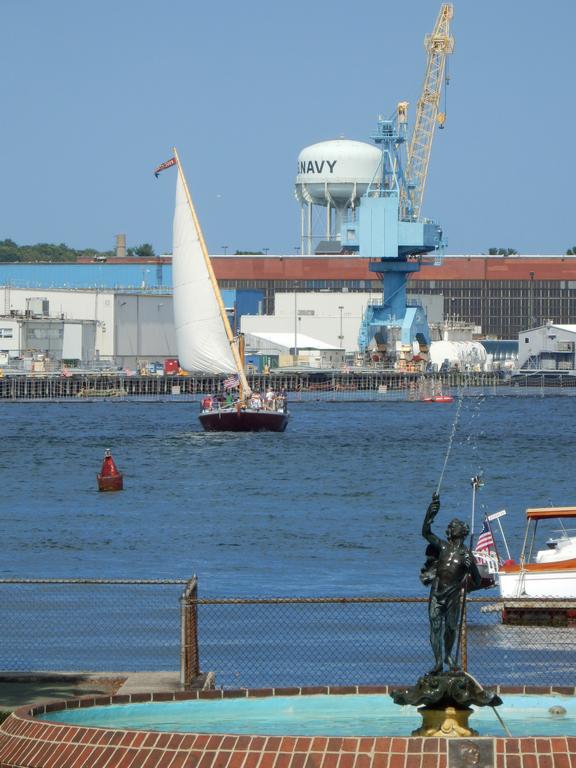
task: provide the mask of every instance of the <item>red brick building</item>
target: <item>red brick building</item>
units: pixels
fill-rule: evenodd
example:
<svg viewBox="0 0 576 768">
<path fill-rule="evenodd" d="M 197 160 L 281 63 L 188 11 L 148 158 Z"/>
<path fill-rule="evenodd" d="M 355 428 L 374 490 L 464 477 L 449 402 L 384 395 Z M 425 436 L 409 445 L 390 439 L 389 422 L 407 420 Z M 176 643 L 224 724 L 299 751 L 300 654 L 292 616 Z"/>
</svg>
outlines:
<svg viewBox="0 0 576 768">
<path fill-rule="evenodd" d="M 423 262 L 421 271 L 410 278 L 408 295 L 437 294 L 444 296 L 444 313 L 481 326 L 484 334 L 505 338 L 516 338 L 519 331 L 549 318 L 560 324 L 576 322 L 576 256 L 445 256 L 442 265 L 435 266 L 429 261 Z M 334 291 L 367 292 L 381 289 L 381 284 L 370 271 L 368 259 L 342 256 L 255 256 L 214 256 L 213 261 L 217 278 L 222 288 L 254 288 L 264 291 L 264 313 L 273 312 L 275 293 L 285 291 Z"/>
</svg>

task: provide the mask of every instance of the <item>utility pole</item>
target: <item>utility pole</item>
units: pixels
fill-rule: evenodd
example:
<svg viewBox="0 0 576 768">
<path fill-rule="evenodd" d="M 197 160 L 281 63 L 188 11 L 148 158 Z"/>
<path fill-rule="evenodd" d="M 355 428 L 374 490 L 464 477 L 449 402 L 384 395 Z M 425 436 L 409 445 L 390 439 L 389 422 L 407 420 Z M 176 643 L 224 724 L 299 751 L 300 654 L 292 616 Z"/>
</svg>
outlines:
<svg viewBox="0 0 576 768">
<path fill-rule="evenodd" d="M 530 328 L 536 327 L 536 320 L 534 314 L 534 279 L 535 275 L 534 271 L 530 271 L 529 274 L 530 278 L 529 291 L 529 312 Z"/>
<path fill-rule="evenodd" d="M 294 285 L 294 365 L 296 366 L 298 363 L 298 341 L 297 337 L 298 331 L 298 323 L 297 300 L 297 291 L 298 283 L 296 280 L 293 285 Z"/>
<path fill-rule="evenodd" d="M 340 305 L 338 308 L 340 315 L 340 332 L 338 337 L 339 341 L 339 347 L 343 349 L 343 317 L 342 313 L 343 313 L 344 306 Z"/>
</svg>

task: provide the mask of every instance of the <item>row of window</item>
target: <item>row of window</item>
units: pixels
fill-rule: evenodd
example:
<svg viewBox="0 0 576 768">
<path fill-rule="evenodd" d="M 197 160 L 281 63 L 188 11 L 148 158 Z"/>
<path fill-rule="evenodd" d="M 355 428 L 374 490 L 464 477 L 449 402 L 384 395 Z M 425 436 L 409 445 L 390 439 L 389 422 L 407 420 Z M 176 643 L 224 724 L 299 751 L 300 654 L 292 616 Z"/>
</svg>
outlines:
<svg viewBox="0 0 576 768">
<path fill-rule="evenodd" d="M 576 321 L 576 283 L 572 281 L 486 281 L 482 280 L 454 281 L 445 280 L 431 281 L 418 280 L 408 284 L 408 296 L 423 294 L 442 295 L 444 299 L 444 313 L 446 317 L 456 317 L 482 327 L 483 333 L 503 338 L 516 338 L 522 330 L 550 319 L 555 322 L 567 324 Z M 383 284 L 378 280 L 355 281 L 337 280 L 227 280 L 220 283 L 223 288 L 254 289 L 263 291 L 263 313 L 274 314 L 275 293 L 291 291 L 307 292 L 320 291 L 379 292 Z"/>
</svg>

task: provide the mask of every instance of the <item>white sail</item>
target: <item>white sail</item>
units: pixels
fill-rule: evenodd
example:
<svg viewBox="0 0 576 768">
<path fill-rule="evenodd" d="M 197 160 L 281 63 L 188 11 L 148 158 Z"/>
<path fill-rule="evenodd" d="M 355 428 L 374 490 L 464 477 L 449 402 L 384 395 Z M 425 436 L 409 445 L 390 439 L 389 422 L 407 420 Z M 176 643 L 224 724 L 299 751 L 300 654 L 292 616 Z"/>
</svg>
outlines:
<svg viewBox="0 0 576 768">
<path fill-rule="evenodd" d="M 223 322 L 217 298 L 205 262 L 199 237 L 186 195 L 180 172 L 177 177 L 175 212 L 173 226 L 173 260 L 172 264 L 174 313 L 178 355 L 181 367 L 189 371 L 199 371 L 216 374 L 236 372 L 237 368 Z"/>
</svg>

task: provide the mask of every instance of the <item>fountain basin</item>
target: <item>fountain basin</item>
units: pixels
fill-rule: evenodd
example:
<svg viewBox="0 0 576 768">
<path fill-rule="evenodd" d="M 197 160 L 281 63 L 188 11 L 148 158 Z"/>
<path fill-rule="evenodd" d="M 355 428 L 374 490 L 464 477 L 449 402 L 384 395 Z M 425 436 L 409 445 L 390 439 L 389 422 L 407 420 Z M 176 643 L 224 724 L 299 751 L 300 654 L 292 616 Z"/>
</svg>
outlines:
<svg viewBox="0 0 576 768">
<path fill-rule="evenodd" d="M 391 703 L 388 686 L 353 686 L 345 687 L 176 692 L 89 697 L 16 710 L 0 727 L 0 765 L 30 768 L 42 765 L 115 768 L 132 764 L 158 768 L 197 766 L 201 768 L 258 768 L 319 766 L 333 768 L 444 768 L 451 742 L 465 740 L 409 737 L 410 731 L 419 725 L 419 715 L 413 707 L 402 708 Z M 510 719 L 510 729 L 530 721 L 529 735 L 518 732 L 513 738 L 503 736 L 493 712 L 481 710 L 473 715 L 474 726 L 484 733 L 484 724 L 495 721 L 490 733 L 472 741 L 489 750 L 496 768 L 520 768 L 519 755 L 532 755 L 534 767 L 543 754 L 548 768 L 565 768 L 576 751 L 576 703 L 574 688 L 501 687 L 498 691 L 505 703 L 499 710 L 504 720 Z M 284 736 L 277 731 L 281 713 L 287 720 Z M 176 711 L 183 713 L 188 733 L 175 720 Z M 545 734 L 541 720 L 550 723 L 551 731 Z M 342 711 L 351 715 L 348 725 L 341 718 Z M 383 733 L 382 722 L 391 724 L 391 731 Z M 546 717 L 535 719 L 534 714 L 546 710 Z M 386 717 L 393 712 L 398 712 L 395 721 Z M 512 718 L 514 709 L 521 716 Z M 97 725 L 94 715 L 102 718 Z M 547 711 L 555 706 L 554 715 Z"/>
</svg>

